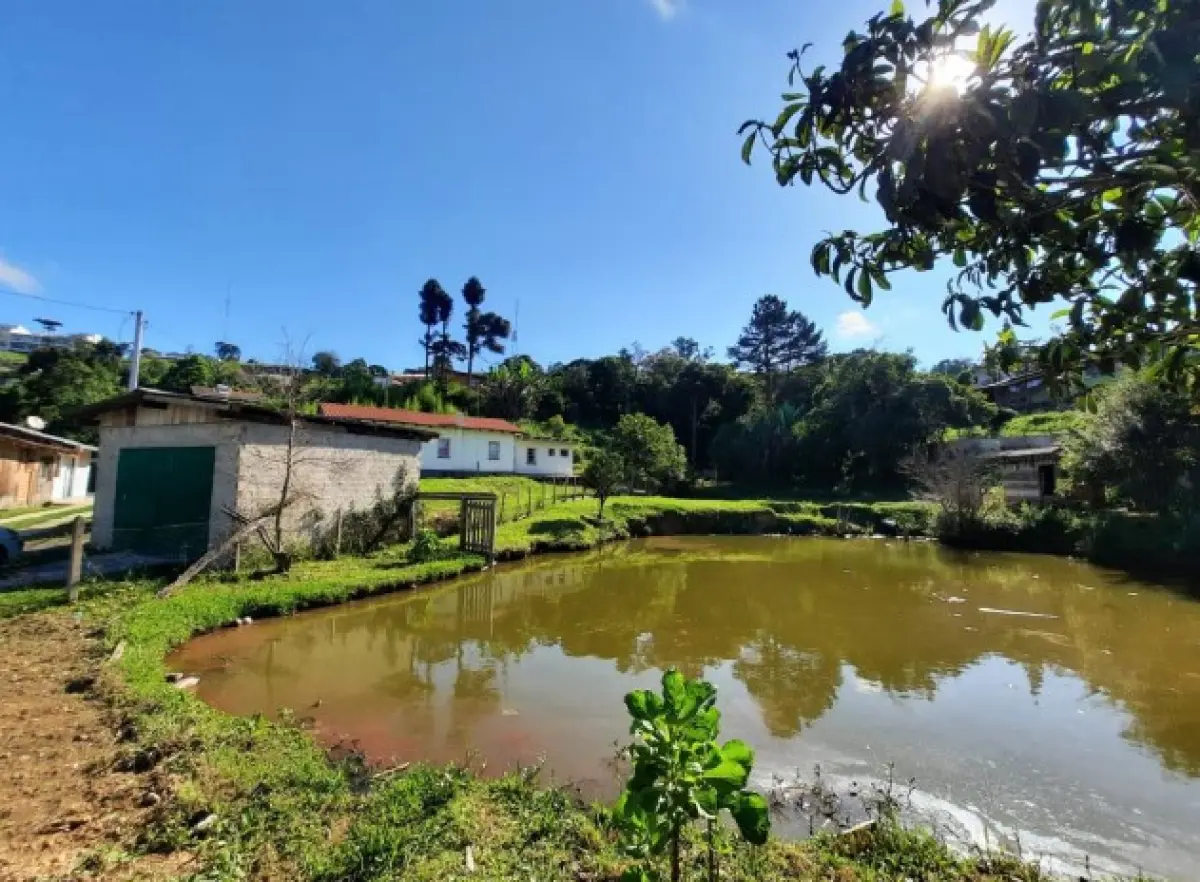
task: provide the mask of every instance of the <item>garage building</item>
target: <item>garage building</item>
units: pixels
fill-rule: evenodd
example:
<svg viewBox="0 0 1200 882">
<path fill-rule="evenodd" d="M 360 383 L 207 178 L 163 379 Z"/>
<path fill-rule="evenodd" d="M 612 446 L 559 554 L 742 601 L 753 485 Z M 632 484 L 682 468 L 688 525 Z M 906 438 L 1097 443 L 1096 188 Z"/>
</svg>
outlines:
<svg viewBox="0 0 1200 882">
<path fill-rule="evenodd" d="M 229 511 L 253 515 L 278 502 L 287 466 L 291 422 L 283 412 L 267 406 L 222 396 L 190 395 L 143 388 L 86 408 L 82 413 L 99 423 L 99 436 L 92 543 L 98 549 L 123 549 L 159 556 L 191 560 L 217 544 L 235 528 Z M 285 531 L 294 538 L 305 538 L 320 518 L 336 511 L 369 508 L 379 494 L 390 495 L 398 477 L 413 485 L 420 479 L 420 446 L 436 434 L 412 428 L 319 416 L 297 417 L 290 483 L 299 501 L 286 510 Z"/>
</svg>

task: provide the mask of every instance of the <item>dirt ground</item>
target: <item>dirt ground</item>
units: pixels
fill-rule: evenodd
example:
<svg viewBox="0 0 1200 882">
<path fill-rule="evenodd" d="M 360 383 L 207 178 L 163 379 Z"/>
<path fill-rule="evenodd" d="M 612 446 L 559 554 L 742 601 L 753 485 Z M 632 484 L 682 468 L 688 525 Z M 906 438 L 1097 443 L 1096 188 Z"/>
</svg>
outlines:
<svg viewBox="0 0 1200 882">
<path fill-rule="evenodd" d="M 0 881 L 39 879 L 164 879 L 186 871 L 182 856 L 135 858 L 129 853 L 139 829 L 158 798 L 153 777 L 115 769 L 119 746 L 114 722 L 92 688 L 103 658 L 98 638 L 88 636 L 88 626 L 62 611 L 21 617 L 0 622 Z"/>
</svg>

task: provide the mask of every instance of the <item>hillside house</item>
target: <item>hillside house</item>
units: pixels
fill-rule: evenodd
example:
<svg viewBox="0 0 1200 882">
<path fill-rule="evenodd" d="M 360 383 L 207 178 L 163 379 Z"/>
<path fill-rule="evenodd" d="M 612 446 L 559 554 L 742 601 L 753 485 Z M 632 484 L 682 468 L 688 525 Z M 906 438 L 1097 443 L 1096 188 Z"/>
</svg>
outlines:
<svg viewBox="0 0 1200 882">
<path fill-rule="evenodd" d="M 512 474 L 540 478 L 569 478 L 573 476 L 577 445 L 568 441 L 530 437 L 518 426 L 505 420 L 449 414 L 433 414 L 389 408 L 327 403 L 320 406 L 322 416 L 364 421 L 436 432 L 438 437 L 424 443 L 421 452 L 421 466 L 423 474 L 462 475 L 489 474 Z"/>
<path fill-rule="evenodd" d="M 97 448 L 73 440 L 48 434 L 29 427 L 0 423 L 0 508 L 20 507 L 60 502 L 83 501 L 88 496 L 92 458 Z"/>
<path fill-rule="evenodd" d="M 950 445 L 953 452 L 978 457 L 991 465 L 1004 490 L 1007 505 L 1016 505 L 1024 502 L 1043 504 L 1054 498 L 1057 493 L 1059 462 L 1061 455 L 1060 439 L 1052 434 L 1010 437 L 963 438 Z"/>
<path fill-rule="evenodd" d="M 129 550 L 183 559 L 194 558 L 218 544 L 236 528 L 230 511 L 251 517 L 279 501 L 285 472 L 291 424 L 286 415 L 275 409 L 230 397 L 181 394 L 143 388 L 80 410 L 98 423 L 100 438 L 92 539 L 96 548 Z M 312 538 L 337 510 L 368 509 L 379 494 L 389 495 L 398 476 L 413 486 L 419 480 L 421 445 L 435 436 L 424 429 L 327 416 L 304 416 L 297 420 L 290 484 L 297 501 L 285 510 L 284 529 L 294 540 Z"/>
</svg>

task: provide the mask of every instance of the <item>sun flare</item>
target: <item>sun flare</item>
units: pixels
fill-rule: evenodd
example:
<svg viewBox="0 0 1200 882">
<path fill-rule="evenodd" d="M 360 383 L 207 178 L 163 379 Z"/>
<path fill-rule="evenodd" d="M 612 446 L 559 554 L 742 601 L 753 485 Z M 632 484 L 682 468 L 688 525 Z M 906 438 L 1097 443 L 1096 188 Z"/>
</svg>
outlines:
<svg viewBox="0 0 1200 882">
<path fill-rule="evenodd" d="M 930 65 L 927 85 L 931 88 L 952 88 L 956 92 L 961 93 L 975 69 L 975 64 L 957 53 L 949 53 L 935 60 Z"/>
</svg>

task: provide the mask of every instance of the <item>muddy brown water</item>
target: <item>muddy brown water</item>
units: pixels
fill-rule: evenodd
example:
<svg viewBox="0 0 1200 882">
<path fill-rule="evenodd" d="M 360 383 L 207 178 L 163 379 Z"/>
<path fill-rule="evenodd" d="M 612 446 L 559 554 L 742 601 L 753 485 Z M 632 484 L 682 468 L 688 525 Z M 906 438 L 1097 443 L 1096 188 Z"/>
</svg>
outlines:
<svg viewBox="0 0 1200 882">
<path fill-rule="evenodd" d="M 632 688 L 651 687 L 669 665 L 717 684 L 724 736 L 746 738 L 757 750 L 754 783 L 767 789 L 775 778 L 811 777 L 818 764 L 823 781 L 842 788 L 895 777 L 916 780 L 910 810 L 953 842 L 1008 843 L 1058 869 L 1141 870 L 1178 879 L 1200 878 L 1200 604 L 1184 593 L 1057 557 L 952 552 L 928 543 L 769 538 L 691 537 L 645 540 L 588 554 L 538 559 L 435 588 L 222 631 L 195 639 L 172 656 L 173 667 L 200 675 L 199 696 L 229 713 L 276 715 L 289 708 L 329 744 L 354 743 L 378 763 L 473 761 L 495 771 L 544 760 L 548 774 L 602 796 L 616 789 L 612 759 L 628 728 L 621 697 Z"/>
</svg>

